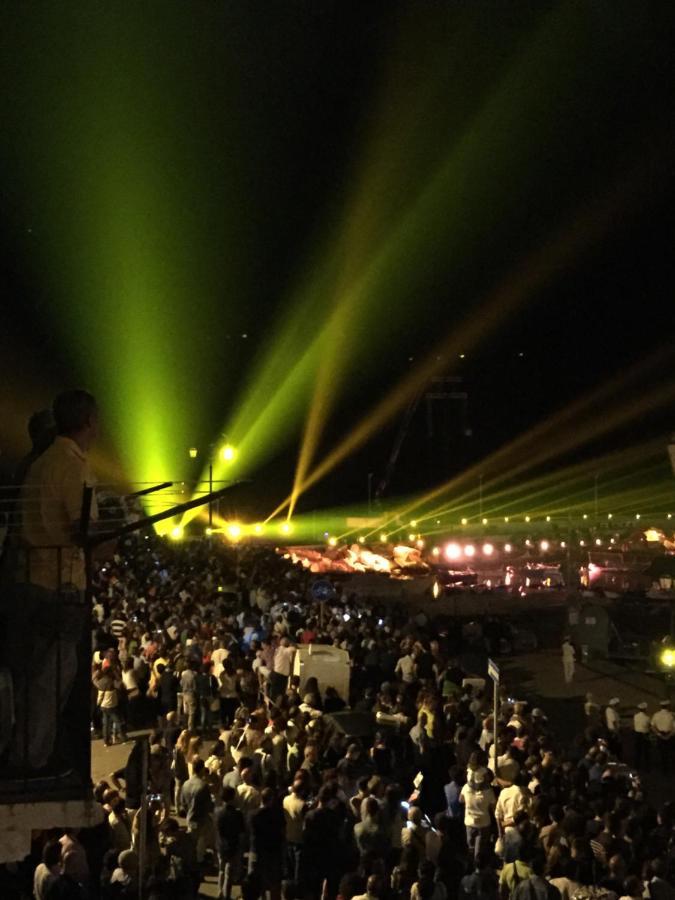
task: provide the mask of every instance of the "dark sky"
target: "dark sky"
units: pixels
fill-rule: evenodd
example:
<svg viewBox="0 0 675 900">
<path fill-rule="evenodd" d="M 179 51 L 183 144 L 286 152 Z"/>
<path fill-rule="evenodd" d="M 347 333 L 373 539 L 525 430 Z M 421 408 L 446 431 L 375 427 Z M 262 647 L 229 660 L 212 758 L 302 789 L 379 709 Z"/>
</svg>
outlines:
<svg viewBox="0 0 675 900">
<path fill-rule="evenodd" d="M 60 137 L 50 146 L 50 105 L 66 80 L 86 85 L 79 95 L 149 110 L 170 141 L 176 204 L 195 200 L 195 267 L 203 284 L 221 285 L 224 298 L 238 292 L 235 312 L 224 299 L 201 336 L 206 353 L 220 356 L 228 390 L 203 390 L 204 420 L 222 422 L 250 369 L 251 358 L 278 326 L 293 290 L 345 211 L 368 159 L 382 180 L 373 188 L 374 236 L 380 239 L 454 154 L 460 162 L 440 189 L 433 217 L 414 221 L 421 242 L 410 256 L 410 291 L 392 293 L 397 322 L 383 343 L 362 333 L 319 451 L 323 454 L 456 323 L 480 314 L 482 300 L 582 209 L 597 217 L 606 194 L 626 193 L 603 233 L 563 261 L 521 307 L 445 367 L 446 374 L 461 375 L 469 396 L 467 421 L 460 421 L 453 405 L 437 413 L 441 437 L 430 447 L 424 403 L 412 418 L 389 493 L 406 493 L 453 474 L 665 344 L 672 343 L 675 277 L 674 158 L 675 13 L 670 3 L 414 2 L 241 2 L 70 4 L 56 13 L 38 6 L 5 8 L 0 19 L 3 134 L 0 144 L 0 219 L 4 380 L 20 393 L 22 377 L 58 388 L 92 380 L 55 321 L 60 315 L 51 300 L 57 209 L 49 191 L 51 175 L 72 186 L 79 170 L 64 158 L 78 155 L 78 106 L 68 109 L 68 141 L 58 107 L 53 124 Z M 307 506 L 365 500 L 368 471 L 381 477 L 400 424 L 400 417 L 309 494 Z M 577 447 L 566 462 L 670 431 L 675 422 L 672 404 L 591 446 Z M 290 486 L 298 439 L 254 475 L 259 496 L 282 498 Z M 667 364 L 645 382 L 643 392 L 673 375 Z M 112 66 L 109 84 L 96 55 L 103 45 Z M 125 53 L 143 79 L 124 81 Z M 20 377 L 10 347 L 21 347 Z"/>
</svg>

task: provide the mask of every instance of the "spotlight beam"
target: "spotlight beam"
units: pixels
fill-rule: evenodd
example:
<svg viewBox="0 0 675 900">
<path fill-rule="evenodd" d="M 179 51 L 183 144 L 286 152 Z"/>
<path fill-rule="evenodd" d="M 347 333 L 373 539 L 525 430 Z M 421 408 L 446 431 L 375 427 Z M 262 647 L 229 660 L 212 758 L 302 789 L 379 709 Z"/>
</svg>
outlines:
<svg viewBox="0 0 675 900">
<path fill-rule="evenodd" d="M 474 346 L 498 327 L 507 315 L 524 305 L 559 270 L 605 235 L 610 227 L 624 216 L 629 206 L 640 196 L 647 172 L 640 165 L 618 184 L 614 184 L 599 200 L 582 208 L 548 241 L 532 254 L 507 277 L 504 283 L 495 289 L 479 311 L 468 318 L 460 328 L 441 341 L 419 366 L 402 379 L 399 383 L 307 477 L 296 492 L 298 496 L 324 477 L 389 421 L 445 364 L 446 360 L 455 356 L 461 348 Z M 268 516 L 273 519 L 291 503 L 292 493 Z"/>
</svg>

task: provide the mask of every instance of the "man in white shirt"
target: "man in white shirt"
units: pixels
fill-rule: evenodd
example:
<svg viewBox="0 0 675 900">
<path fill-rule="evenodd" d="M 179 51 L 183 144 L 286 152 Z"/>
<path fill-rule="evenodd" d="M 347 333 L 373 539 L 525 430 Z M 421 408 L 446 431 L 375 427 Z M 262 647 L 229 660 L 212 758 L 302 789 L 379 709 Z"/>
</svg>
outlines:
<svg viewBox="0 0 675 900">
<path fill-rule="evenodd" d="M 527 802 L 525 794 L 522 788 L 517 785 L 513 784 L 503 788 L 500 793 L 497 802 L 495 810 L 495 816 L 501 833 L 506 825 L 513 825 L 513 817 L 518 810 L 525 810 L 527 806 Z"/>
<path fill-rule="evenodd" d="M 460 803 L 464 804 L 464 820 L 469 850 L 473 852 L 474 858 L 478 857 L 481 846 L 489 837 L 490 823 L 490 811 L 495 808 L 496 800 L 494 792 L 487 782 L 483 770 L 476 770 L 470 781 L 463 786 L 459 797 Z"/>
<path fill-rule="evenodd" d="M 274 656 L 272 668 L 273 670 L 270 677 L 270 695 L 273 700 L 285 693 L 289 678 L 292 673 L 295 654 L 295 647 L 292 645 L 287 637 L 282 637 L 276 650 Z"/>
<path fill-rule="evenodd" d="M 638 770 L 643 768 L 649 771 L 650 765 L 650 743 L 651 721 L 650 716 L 646 713 L 647 707 L 647 702 L 640 702 L 637 707 L 637 711 L 633 718 L 635 765 Z"/>
<path fill-rule="evenodd" d="M 670 701 L 664 699 L 660 704 L 660 709 L 652 716 L 651 723 L 651 728 L 653 732 L 657 737 L 657 744 L 661 761 L 662 770 L 664 774 L 670 774 L 672 762 L 673 744 L 675 732 L 675 720 L 672 712 L 670 708 Z"/>
<path fill-rule="evenodd" d="M 225 642 L 221 640 L 218 645 L 213 651 L 211 655 L 211 661 L 213 664 L 213 675 L 219 680 L 220 675 L 223 670 L 223 664 L 229 655 L 229 651 L 226 649 Z"/>
<path fill-rule="evenodd" d="M 19 768 L 44 769 L 55 750 L 61 713 L 74 685 L 77 669 L 77 643 L 86 614 L 85 606 L 78 605 L 86 586 L 85 560 L 79 534 L 85 488 L 93 486 L 87 458 L 98 432 L 98 410 L 94 397 L 85 391 L 75 390 L 60 394 L 53 402 L 57 436 L 51 446 L 31 464 L 22 486 L 19 501 L 23 555 L 17 562 L 15 594 L 11 602 L 9 665 L 12 671 L 15 703 L 15 725 L 9 763 Z M 98 516 L 96 497 L 91 494 L 90 521 L 96 523 Z"/>
</svg>

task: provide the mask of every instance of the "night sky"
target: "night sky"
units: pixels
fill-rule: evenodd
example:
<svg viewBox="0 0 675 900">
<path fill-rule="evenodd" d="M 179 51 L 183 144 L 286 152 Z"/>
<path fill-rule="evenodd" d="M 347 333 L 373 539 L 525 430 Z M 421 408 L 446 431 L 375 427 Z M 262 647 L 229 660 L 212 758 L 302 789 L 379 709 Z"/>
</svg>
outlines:
<svg viewBox="0 0 675 900">
<path fill-rule="evenodd" d="M 483 303 L 516 271 L 526 271 L 536 251 L 562 232 L 570 244 L 590 225 L 590 231 L 515 309 L 438 369 L 462 377 L 469 404 L 465 421 L 452 404 L 438 410 L 431 442 L 424 400 L 412 418 L 387 495 L 419 491 L 456 474 L 589 391 L 674 341 L 675 9 L 671 3 L 411 2 L 167 2 L 5 5 L 0 16 L 0 238 L 2 297 L 0 340 L 0 463 L 6 472 L 20 450 L 19 424 L 64 386 L 91 385 L 103 402 L 115 392 L 115 365 L 138 368 L 138 392 L 143 392 L 143 342 L 127 349 L 128 304 L 115 305 L 116 281 L 131 246 L 139 257 L 124 278 L 127 287 L 149 258 L 158 298 L 140 320 L 167 359 L 165 416 L 174 422 L 176 468 L 184 417 L 186 446 L 210 441 L 228 418 L 307 281 L 326 264 L 340 237 L 354 228 L 346 271 L 366 268 L 382 246 L 394 246 L 374 289 L 358 301 L 373 306 L 358 322 L 316 458 L 321 459 L 445 334 L 483 312 Z M 400 426 L 403 409 L 376 436 L 302 498 L 303 508 L 365 502 L 368 472 L 379 482 Z M 247 505 L 262 515 L 290 491 L 302 428 L 300 420 L 254 470 Z M 664 445 L 675 424 L 672 400 L 589 443 L 583 441 L 551 465 L 564 465 L 663 434 Z M 675 349 L 625 397 L 628 405 L 673 379 Z M 312 303 L 303 321 L 307 342 L 328 313 L 332 292 Z M 123 409 L 110 419 L 104 449 L 119 459 Z M 149 183 L 153 200 L 136 219 L 123 211 Z M 125 457 L 123 474 L 132 481 L 139 477 Z M 406 222 L 400 244 L 391 244 L 399 222 Z M 98 287 L 110 289 L 100 315 Z M 133 403 L 133 375 L 125 405 Z"/>
</svg>

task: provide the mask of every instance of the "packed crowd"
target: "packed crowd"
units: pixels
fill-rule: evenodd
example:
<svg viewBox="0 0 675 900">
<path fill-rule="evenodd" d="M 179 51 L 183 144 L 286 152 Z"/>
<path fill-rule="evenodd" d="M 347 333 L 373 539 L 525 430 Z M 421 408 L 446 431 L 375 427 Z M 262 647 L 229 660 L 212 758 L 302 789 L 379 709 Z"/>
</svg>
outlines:
<svg viewBox="0 0 675 900">
<path fill-rule="evenodd" d="M 35 844 L 34 898 L 139 897 L 139 879 L 145 898 L 194 899 L 205 874 L 217 875 L 220 896 L 359 900 L 568 900 L 593 897 L 675 899 L 675 805 L 649 806 L 634 772 L 615 758 L 619 749 L 604 717 L 589 707 L 585 732 L 565 750 L 553 737 L 545 713 L 503 693 L 496 730 L 491 711 L 491 694 L 462 667 L 464 644 L 484 642 L 479 630 L 465 632 L 365 604 L 341 592 L 321 609 L 308 598 L 308 575 L 269 549 L 224 546 L 207 541 L 171 543 L 148 535 L 127 539 L 96 575 L 92 672 L 92 727 L 107 744 L 128 739 L 129 732 L 150 726 L 151 734 L 134 740 L 126 765 L 95 786 L 95 798 L 104 811 L 103 825 L 85 832 L 41 835 Z M 342 698 L 334 685 L 299 681 L 292 668 L 297 645 L 327 643 L 350 653 L 350 695 Z M 143 755 L 149 740 L 148 817 L 142 827 Z M 354 735 L 340 713 L 352 711 L 352 721 L 373 721 L 369 734 Z"/>
</svg>

